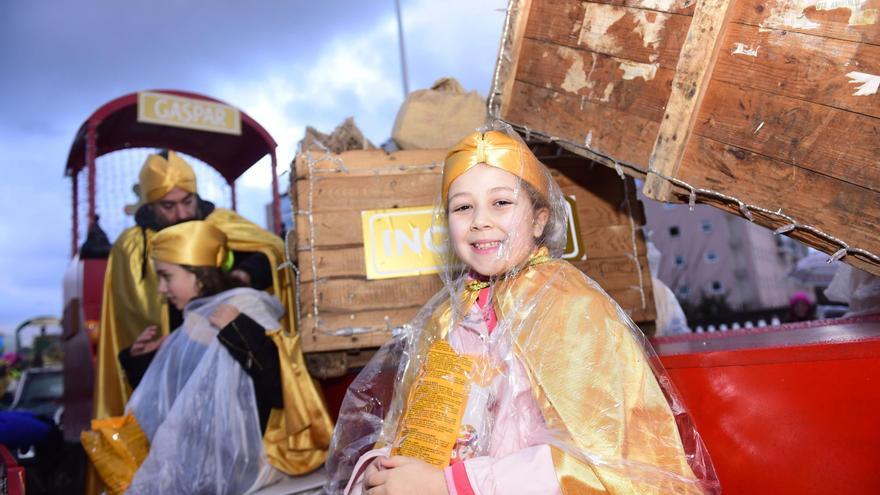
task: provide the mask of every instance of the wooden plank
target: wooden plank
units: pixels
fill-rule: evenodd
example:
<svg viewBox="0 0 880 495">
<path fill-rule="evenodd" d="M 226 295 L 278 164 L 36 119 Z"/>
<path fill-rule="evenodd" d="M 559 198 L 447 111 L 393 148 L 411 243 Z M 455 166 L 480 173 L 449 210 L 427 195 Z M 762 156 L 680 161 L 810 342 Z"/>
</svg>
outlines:
<svg viewBox="0 0 880 495">
<path fill-rule="evenodd" d="M 848 243 L 852 247 L 865 249 L 876 254 L 880 252 L 880 239 L 877 235 L 877 220 L 880 216 L 880 195 L 872 191 L 742 149 L 696 135 L 689 144 L 682 168 L 682 180 L 738 198 L 744 202 L 774 211 L 781 210 L 799 221 L 813 226 Z"/>
<path fill-rule="evenodd" d="M 590 0 L 591 2 L 635 8 L 660 12 L 682 14 L 682 15 L 693 16 L 696 0 L 600 0 Z"/>
<path fill-rule="evenodd" d="M 808 169 L 875 191 L 880 191 L 880 169 L 877 165 L 880 158 L 880 119 L 817 104 L 755 90 L 747 90 L 735 85 L 719 81 L 712 81 L 704 100 L 695 129 L 695 133 L 723 143 L 729 144 Z"/>
<path fill-rule="evenodd" d="M 674 70 L 692 18 L 685 15 L 671 14 L 652 10 L 576 0 L 534 0 L 529 25 L 525 33 L 526 37 L 572 48 L 576 48 L 645 64 L 657 64 L 670 70 Z M 520 65 L 527 58 L 520 55 Z M 518 79 L 522 71 L 517 71 Z"/>
<path fill-rule="evenodd" d="M 669 89 L 675 72 L 671 69 L 659 67 L 656 63 L 640 63 L 606 55 L 569 48 L 541 41 L 526 39 L 523 44 L 520 59 L 520 69 L 517 75 L 518 80 L 575 96 L 581 103 L 586 102 L 610 108 L 649 120 L 660 122 L 669 94 Z"/>
<path fill-rule="evenodd" d="M 514 84 L 514 94 L 511 105 L 504 111 L 502 117 L 513 123 L 535 129 L 555 137 L 589 148 L 600 155 L 619 161 L 646 167 L 659 126 L 657 122 L 621 113 L 605 106 L 601 106 L 566 93 L 561 93 L 518 81 Z"/>
<path fill-rule="evenodd" d="M 442 164 L 447 150 L 403 150 L 388 154 L 382 150 L 356 150 L 345 152 L 337 155 L 310 151 L 297 155 L 294 161 L 295 165 L 296 179 L 306 178 L 309 173 L 308 162 L 313 161 L 313 175 L 343 175 L 351 176 L 389 173 L 393 174 L 410 173 L 423 173 L 427 170 L 434 169 L 442 169 Z"/>
<path fill-rule="evenodd" d="M 424 303 L 440 289 L 443 284 L 435 274 L 403 279 L 368 280 L 356 279 L 337 279 L 318 281 L 317 286 L 317 298 L 319 314 L 324 312 L 349 313 L 372 310 L 391 310 L 405 308 Z M 300 286 L 300 302 L 303 315 L 313 313 L 314 303 L 313 282 L 302 282 Z"/>
<path fill-rule="evenodd" d="M 872 44 L 876 45 L 880 44 L 880 30 L 876 27 L 880 18 L 880 0 L 822 0 L 739 0 L 731 7 L 733 11 L 730 21 L 764 28 L 797 32 L 825 37 Z"/>
<path fill-rule="evenodd" d="M 687 142 L 719 49 L 718 39 L 723 39 L 722 31 L 729 13 L 729 0 L 706 0 L 699 4 L 689 29 L 687 38 L 682 49 L 666 110 L 657 135 L 650 160 L 653 169 L 665 176 L 675 176 Z M 649 173 L 643 191 L 647 197 L 666 202 L 671 196 L 671 187 L 668 181 L 654 173 Z"/>
<path fill-rule="evenodd" d="M 532 7 L 532 0 L 510 0 L 508 4 L 508 12 L 501 42 L 500 52 L 496 64 L 496 73 L 488 103 L 489 114 L 493 116 L 500 115 L 502 110 L 509 107 L 514 94 L 513 87 L 520 57 L 521 45 L 524 39 Z"/>
<path fill-rule="evenodd" d="M 733 23 L 726 34 L 712 78 L 749 88 L 839 108 L 880 118 L 880 98 L 875 81 L 880 77 L 880 46 L 844 41 L 797 33 L 771 30 L 762 32 L 759 28 Z M 758 51 L 754 56 L 735 53 L 738 44 Z M 866 77 L 868 83 L 853 83 L 859 77 Z M 860 88 L 866 93 L 857 96 Z"/>
<path fill-rule="evenodd" d="M 298 180 L 296 184 L 297 194 L 300 200 L 297 210 L 307 211 L 309 193 L 311 188 L 312 211 L 316 212 L 391 208 L 432 205 L 439 199 L 441 186 L 440 169 L 435 173 L 419 173 L 396 175 L 375 175 L 363 177 L 340 176 L 315 178 L 311 184 L 308 180 Z"/>
<path fill-rule="evenodd" d="M 319 313 L 320 324 L 316 329 L 313 314 L 303 314 L 300 319 L 301 335 L 301 340 L 304 352 L 313 352 L 344 349 L 352 349 L 376 347 L 381 346 L 390 336 L 390 329 L 410 322 L 416 315 L 423 305 L 406 308 L 391 310 L 362 311 L 347 313 Z M 371 331 L 349 335 L 332 335 L 335 331 L 341 331 L 345 334 L 347 329 L 366 329 Z"/>
</svg>

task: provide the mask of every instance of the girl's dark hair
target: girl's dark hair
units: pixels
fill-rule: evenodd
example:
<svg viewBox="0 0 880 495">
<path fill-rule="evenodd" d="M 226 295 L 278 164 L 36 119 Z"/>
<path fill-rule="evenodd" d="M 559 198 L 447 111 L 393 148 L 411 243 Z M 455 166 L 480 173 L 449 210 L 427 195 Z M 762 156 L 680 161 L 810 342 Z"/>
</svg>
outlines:
<svg viewBox="0 0 880 495">
<path fill-rule="evenodd" d="M 242 281 L 217 267 L 180 265 L 186 270 L 194 274 L 199 284 L 199 296 L 202 297 L 212 296 L 221 292 L 235 288 L 246 286 Z"/>
<path fill-rule="evenodd" d="M 547 210 L 549 216 L 547 224 L 545 224 L 544 229 L 539 237 L 536 241 L 539 245 L 543 244 L 546 240 L 547 235 L 551 228 L 552 218 L 550 205 L 546 198 L 531 184 L 525 180 L 521 180 L 520 183 L 522 187 L 526 192 L 531 202 L 533 211 L 536 213 L 542 210 Z"/>
</svg>

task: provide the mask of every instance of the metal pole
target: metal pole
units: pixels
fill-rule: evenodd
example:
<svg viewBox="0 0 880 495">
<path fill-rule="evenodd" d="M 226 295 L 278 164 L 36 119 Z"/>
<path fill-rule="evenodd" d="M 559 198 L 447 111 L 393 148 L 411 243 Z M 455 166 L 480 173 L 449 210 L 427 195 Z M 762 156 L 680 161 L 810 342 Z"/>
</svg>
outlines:
<svg viewBox="0 0 880 495">
<path fill-rule="evenodd" d="M 96 218 L 96 209 L 95 205 L 96 201 L 95 195 L 96 175 L 96 165 L 97 143 L 97 128 L 98 122 L 94 121 L 89 121 L 87 125 L 86 142 L 86 163 L 88 171 L 88 226 L 90 227 L 95 224 Z"/>
<path fill-rule="evenodd" d="M 278 179 L 276 171 L 277 167 L 277 159 L 274 149 L 271 154 L 272 193 L 273 205 L 272 209 L 273 219 L 273 226 L 276 234 L 282 235 L 282 226 L 279 189 L 278 184 Z"/>
<path fill-rule="evenodd" d="M 237 203 L 236 190 L 236 186 L 234 181 L 230 182 L 229 183 L 231 190 L 231 207 L 233 211 L 237 211 Z"/>
<path fill-rule="evenodd" d="M 74 172 L 71 178 L 72 182 L 72 234 L 71 257 L 77 256 L 78 250 L 78 178 L 79 172 Z"/>
<path fill-rule="evenodd" d="M 408 72 L 407 67 L 404 40 L 404 36 L 400 0 L 395 0 L 395 5 L 397 18 L 399 41 L 399 47 L 401 63 L 401 68 L 403 84 L 404 98 L 408 97 L 409 91 Z"/>
</svg>

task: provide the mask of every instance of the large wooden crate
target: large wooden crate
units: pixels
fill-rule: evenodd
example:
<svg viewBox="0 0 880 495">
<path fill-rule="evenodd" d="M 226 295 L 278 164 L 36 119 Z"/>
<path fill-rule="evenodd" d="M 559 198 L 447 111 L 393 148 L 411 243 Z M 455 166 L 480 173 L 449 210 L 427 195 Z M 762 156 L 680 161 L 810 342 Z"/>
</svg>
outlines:
<svg viewBox="0 0 880 495">
<path fill-rule="evenodd" d="M 880 275 L 880 236 L 877 232 L 880 204 L 880 0 L 534 0 L 512 0 L 489 110 L 522 130 L 646 180 L 644 192 L 654 199 L 682 202 L 693 200 L 717 206 L 786 234 L 863 269 Z"/>
<path fill-rule="evenodd" d="M 298 267 L 299 327 L 304 351 L 308 353 L 376 348 L 390 336 L 390 330 L 408 322 L 418 310 L 442 285 L 436 274 L 392 279 L 368 280 L 366 275 L 361 217 L 362 210 L 431 206 L 439 194 L 439 182 L 445 150 L 404 151 L 388 154 L 380 150 L 334 153 L 304 152 L 296 158 L 290 199 L 296 219 L 295 243 L 290 246 Z M 633 179 L 622 180 L 606 167 L 590 165 L 583 157 L 559 153 L 556 147 L 543 145 L 535 148 L 540 157 L 550 168 L 566 195 L 575 196 L 584 256 L 573 262 L 598 282 L 639 322 L 650 328 L 655 315 L 650 274 L 641 227 L 644 222 L 643 209 L 637 198 Z"/>
</svg>

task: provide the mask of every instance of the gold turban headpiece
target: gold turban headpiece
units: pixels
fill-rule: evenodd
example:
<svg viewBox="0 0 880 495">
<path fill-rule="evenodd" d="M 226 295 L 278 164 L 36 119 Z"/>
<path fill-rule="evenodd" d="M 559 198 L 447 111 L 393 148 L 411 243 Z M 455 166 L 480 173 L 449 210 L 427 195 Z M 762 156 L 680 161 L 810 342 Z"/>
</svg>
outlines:
<svg viewBox="0 0 880 495">
<path fill-rule="evenodd" d="M 473 167 L 481 163 L 507 171 L 517 176 L 531 185 L 542 195 L 546 198 L 548 194 L 548 180 L 543 167 L 531 151 L 523 142 L 500 131 L 493 131 L 481 132 L 477 131 L 468 135 L 450 150 L 446 156 L 443 177 L 442 201 L 447 203 L 449 187 L 454 180 Z"/>
<path fill-rule="evenodd" d="M 228 270 L 228 266 L 231 262 L 230 256 L 231 252 L 227 246 L 227 237 L 221 230 L 206 221 L 188 221 L 164 228 L 153 237 L 151 244 L 151 257 L 156 260 L 182 265 L 197 266 L 212 266 Z"/>
<path fill-rule="evenodd" d="M 190 165 L 174 152 L 169 150 L 167 159 L 157 154 L 150 154 L 140 171 L 139 178 L 140 189 L 142 202 L 151 203 L 159 200 L 167 194 L 174 188 L 178 187 L 190 193 L 196 193 L 196 176 Z"/>
</svg>

